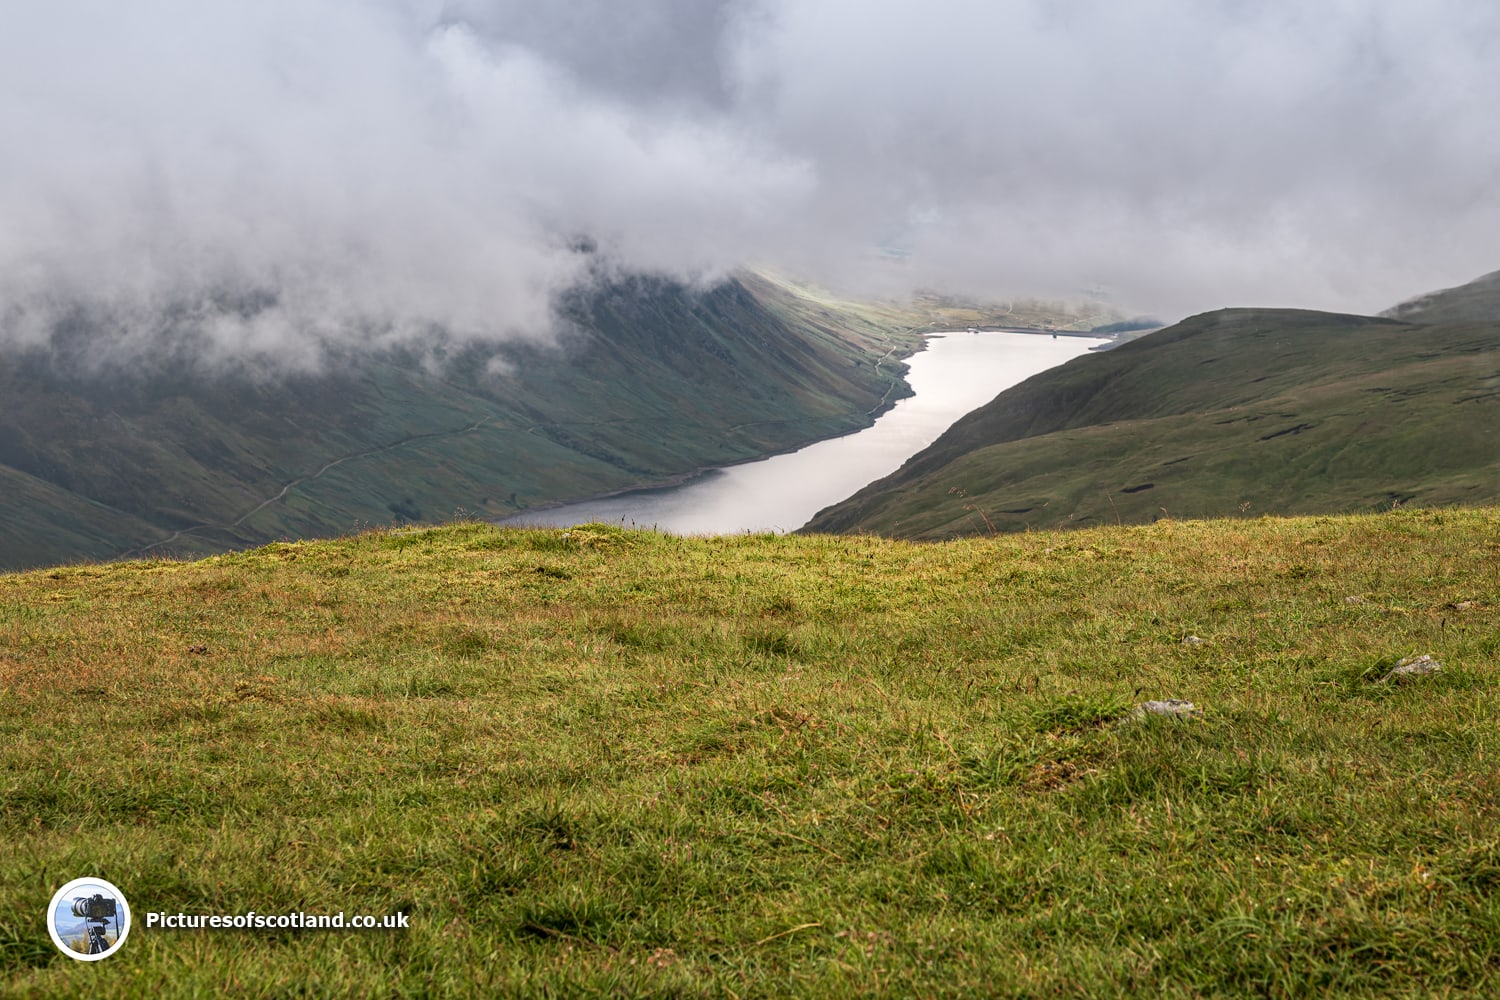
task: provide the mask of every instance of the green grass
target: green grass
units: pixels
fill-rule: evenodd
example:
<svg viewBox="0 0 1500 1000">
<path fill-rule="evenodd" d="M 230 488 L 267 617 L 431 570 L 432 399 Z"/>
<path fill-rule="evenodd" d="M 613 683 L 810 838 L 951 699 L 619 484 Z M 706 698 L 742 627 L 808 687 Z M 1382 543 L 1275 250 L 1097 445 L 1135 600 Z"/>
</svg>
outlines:
<svg viewBox="0 0 1500 1000">
<path fill-rule="evenodd" d="M 834 536 L 685 539 L 599 525 L 543 532 L 465 524 L 268 547 L 199 561 L 84 565 L 0 577 L 0 994 L 23 996 L 717 995 L 1242 996 L 1493 994 L 1500 948 L 1500 746 L 1496 746 L 1500 510 L 1465 510 L 1304 519 L 1186 522 L 921 544 Z M 90 967 L 58 955 L 43 930 L 43 909 L 59 884 L 89 874 L 122 887 L 138 920 L 121 953 Z M 409 913 L 408 931 L 164 931 L 145 928 L 145 912 L 232 913 Z M 1126 720 L 1134 703 L 1187 698 L 1205 710 L 1201 721 Z M 1376 683 L 1400 657 L 1423 653 L 1443 661 L 1445 671 L 1401 686 Z"/>
</svg>

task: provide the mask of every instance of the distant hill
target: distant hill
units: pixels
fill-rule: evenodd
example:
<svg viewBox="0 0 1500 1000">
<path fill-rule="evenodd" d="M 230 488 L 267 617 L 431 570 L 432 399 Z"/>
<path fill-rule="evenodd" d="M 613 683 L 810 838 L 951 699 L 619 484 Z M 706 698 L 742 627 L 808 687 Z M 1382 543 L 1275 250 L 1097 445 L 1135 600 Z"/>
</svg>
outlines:
<svg viewBox="0 0 1500 1000">
<path fill-rule="evenodd" d="M 1062 525 L 1145 522 L 1158 518 L 1360 511 L 1398 505 L 1475 504 L 1500 500 L 1500 307 L 1490 311 L 1497 275 L 1428 297 L 1398 309 L 1404 320 L 1285 310 L 1233 309 L 1197 316 L 1108 352 L 1086 355 L 1016 386 L 966 417 L 893 474 L 817 515 L 804 531 L 865 532 L 924 539 Z"/>
<path fill-rule="evenodd" d="M 501 356 L 513 374 L 485 375 L 488 354 L 457 356 L 438 373 L 401 354 L 348 357 L 331 374 L 268 380 L 229 375 L 209 377 L 181 368 L 85 375 L 43 352 L 0 355 L 0 569 L 146 553 L 200 554 L 274 540 L 333 535 L 363 525 L 448 519 L 458 510 L 495 518 L 532 505 L 657 482 L 857 429 L 906 391 L 899 358 L 915 346 L 912 313 L 850 305 L 746 273 L 705 292 L 650 278 L 627 278 L 571 299 L 563 306 L 577 332 L 557 349 L 511 348 Z"/>
<path fill-rule="evenodd" d="M 1423 295 L 1398 305 L 1382 313 L 1382 316 L 1413 322 L 1430 323 L 1476 321 L 1500 321 L 1500 271 L 1495 271 L 1464 285 Z"/>
</svg>

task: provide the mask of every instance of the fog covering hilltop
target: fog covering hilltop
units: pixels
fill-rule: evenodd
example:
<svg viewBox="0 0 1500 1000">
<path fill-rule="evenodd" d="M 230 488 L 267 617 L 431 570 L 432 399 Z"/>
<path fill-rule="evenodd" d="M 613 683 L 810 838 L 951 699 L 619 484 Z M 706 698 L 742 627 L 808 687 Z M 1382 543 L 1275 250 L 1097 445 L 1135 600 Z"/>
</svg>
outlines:
<svg viewBox="0 0 1500 1000">
<path fill-rule="evenodd" d="M 896 309 L 853 307 L 747 273 L 704 290 L 660 278 L 632 276 L 589 286 L 557 304 L 569 331 L 557 342 L 456 350 L 444 357 L 397 349 L 331 355 L 323 371 L 299 373 L 201 369 L 190 354 L 129 371 L 95 369 L 66 349 L 0 350 L 0 569 L 133 555 L 189 555 L 239 548 L 277 539 L 328 536 L 366 526 L 467 516 L 500 517 L 539 504 L 653 483 L 856 430 L 906 392 L 899 357 L 915 345 L 913 317 Z"/>
<path fill-rule="evenodd" d="M 962 420 L 896 472 L 816 515 L 804 531 L 859 532 L 925 538 L 1175 518 L 1327 513 L 1500 502 L 1500 277 L 1493 273 L 1467 285 L 1421 297 L 1377 317 L 1276 309 L 1231 309 L 1202 314 L 1107 352 L 1086 355 L 1007 390 Z"/>
<path fill-rule="evenodd" d="M 216 314 L 205 345 L 215 357 L 270 359 L 300 371 L 317 365 L 320 346 L 422 344 L 434 327 L 462 345 L 543 335 L 552 294 L 582 279 L 591 265 L 572 250 L 580 236 L 594 241 L 625 269 L 710 284 L 740 265 L 766 263 L 861 296 L 932 288 L 969 297 L 1070 299 L 1081 289 L 1103 288 L 1123 311 L 1178 316 L 1247 301 L 1361 313 L 1475 270 L 1491 258 L 1500 221 L 1499 73 L 1500 11 L 1491 0 L 1248 3 L 934 0 L 578 0 L 549 4 L 510 0 L 158 0 L 149 4 L 56 0 L 11 6 L 0 42 L 0 344 L 36 344 L 77 304 L 113 320 L 97 352 L 140 358 L 162 309 L 230 298 L 259 305 Z"/>
<path fill-rule="evenodd" d="M 1465 284 L 1419 296 L 1394 306 L 1379 315 L 1411 322 L 1432 323 L 1455 321 L 1500 321 L 1500 271 L 1495 271 Z"/>
</svg>

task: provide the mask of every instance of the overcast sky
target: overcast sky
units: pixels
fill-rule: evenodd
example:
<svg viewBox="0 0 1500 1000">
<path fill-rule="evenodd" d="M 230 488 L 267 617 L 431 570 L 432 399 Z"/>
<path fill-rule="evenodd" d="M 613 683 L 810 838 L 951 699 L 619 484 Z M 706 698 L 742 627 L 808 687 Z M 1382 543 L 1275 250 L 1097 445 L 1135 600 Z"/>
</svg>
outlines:
<svg viewBox="0 0 1500 1000">
<path fill-rule="evenodd" d="M 995 298 L 1105 292 L 1124 309 L 1172 317 L 1226 305 L 1284 305 L 1369 312 L 1500 267 L 1500 6 L 1492 0 L 877 0 L 266 0 L 54 0 L 10 9 L 0 41 L 0 320 L 10 340 L 38 340 L 67 308 L 107 315 L 116 341 L 149 339 L 167 308 L 205 326 L 220 349 L 300 356 L 321 339 L 406 339 L 440 326 L 459 339 L 546 333 L 549 296 L 581 275 L 578 239 L 593 238 L 619 266 L 708 279 L 739 263 L 763 263 L 851 290 L 945 289 Z M 214 304 L 268 291 L 277 305 L 226 314 Z"/>
</svg>

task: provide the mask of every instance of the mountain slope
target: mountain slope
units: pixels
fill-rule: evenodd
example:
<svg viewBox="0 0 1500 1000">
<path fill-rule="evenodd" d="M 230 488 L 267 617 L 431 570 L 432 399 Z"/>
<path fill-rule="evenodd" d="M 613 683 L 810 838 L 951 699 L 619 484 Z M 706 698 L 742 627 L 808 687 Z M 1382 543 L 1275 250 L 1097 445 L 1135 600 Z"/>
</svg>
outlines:
<svg viewBox="0 0 1500 1000">
<path fill-rule="evenodd" d="M 1463 285 L 1426 294 L 1399 304 L 1380 315 L 1411 322 L 1432 323 L 1474 321 L 1500 321 L 1500 271 L 1496 271 Z"/>
<path fill-rule="evenodd" d="M 574 331 L 559 347 L 512 347 L 498 357 L 476 352 L 450 359 L 440 373 L 402 355 L 350 357 L 329 374 L 265 379 L 231 375 L 206 377 L 182 365 L 133 374 L 83 375 L 40 353 L 0 355 L 0 477 L 9 501 L 0 508 L 0 568 L 149 552 L 205 553 L 279 538 L 330 535 L 364 524 L 448 518 L 457 510 L 499 517 L 527 506 L 668 479 L 854 430 L 903 391 L 900 363 L 881 359 L 914 347 L 907 313 L 847 309 L 748 273 L 703 292 L 651 278 L 626 278 L 561 304 Z M 491 375 L 498 360 L 510 374 Z"/>
<path fill-rule="evenodd" d="M 1109 352 L 1086 355 L 1015 387 L 965 418 L 894 474 L 819 514 L 804 531 L 871 531 L 915 538 L 1105 522 L 1140 522 L 1160 517 L 1368 510 L 1398 503 L 1439 504 L 1492 502 L 1500 495 L 1500 325 L 1494 322 L 1403 323 L 1390 319 L 1283 310 L 1226 310 L 1195 317 Z"/>
</svg>

